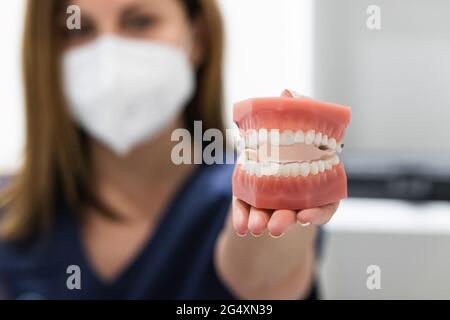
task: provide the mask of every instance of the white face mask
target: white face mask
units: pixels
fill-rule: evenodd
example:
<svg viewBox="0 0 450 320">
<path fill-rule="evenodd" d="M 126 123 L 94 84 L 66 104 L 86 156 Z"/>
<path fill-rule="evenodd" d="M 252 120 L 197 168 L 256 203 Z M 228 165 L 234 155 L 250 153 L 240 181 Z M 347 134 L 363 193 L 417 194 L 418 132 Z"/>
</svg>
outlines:
<svg viewBox="0 0 450 320">
<path fill-rule="evenodd" d="M 193 94 L 195 85 L 194 71 L 186 55 L 182 50 L 165 44 L 108 36 L 104 36 L 83 47 L 70 50 L 64 57 L 63 66 L 65 91 L 72 115 L 89 134 L 109 147 L 118 154 L 124 155 L 136 146 L 158 134 L 179 115 Z"/>
</svg>

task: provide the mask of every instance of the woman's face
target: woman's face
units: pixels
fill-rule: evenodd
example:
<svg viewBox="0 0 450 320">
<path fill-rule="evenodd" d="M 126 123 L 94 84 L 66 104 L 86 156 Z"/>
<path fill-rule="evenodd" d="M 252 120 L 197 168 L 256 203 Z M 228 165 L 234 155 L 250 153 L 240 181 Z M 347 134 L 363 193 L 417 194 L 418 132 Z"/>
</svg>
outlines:
<svg viewBox="0 0 450 320">
<path fill-rule="evenodd" d="M 190 19 L 181 0 L 71 0 L 67 5 L 78 5 L 81 10 L 81 30 L 64 30 L 64 46 L 65 50 L 84 45 L 97 38 L 104 35 L 112 35 L 143 40 L 162 42 L 185 50 L 194 65 L 199 63 L 199 47 L 197 34 L 198 30 L 198 23 L 193 23 Z"/>
</svg>

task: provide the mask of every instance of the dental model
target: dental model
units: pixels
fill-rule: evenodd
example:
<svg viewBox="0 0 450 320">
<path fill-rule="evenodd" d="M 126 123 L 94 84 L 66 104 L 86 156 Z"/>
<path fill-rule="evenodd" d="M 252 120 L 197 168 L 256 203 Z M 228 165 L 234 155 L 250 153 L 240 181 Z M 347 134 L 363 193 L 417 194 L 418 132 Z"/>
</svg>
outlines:
<svg viewBox="0 0 450 320">
<path fill-rule="evenodd" d="M 349 107 L 323 102 L 300 96 L 293 91 L 285 90 L 280 98 L 255 98 L 236 103 L 234 107 L 234 120 L 239 128 L 243 146 L 233 176 L 233 195 L 256 208 L 267 209 L 283 209 L 298 210 L 317 207 L 338 201 L 347 197 L 347 179 L 343 163 L 340 160 L 339 155 L 342 151 L 345 131 L 349 124 L 351 112 Z"/>
</svg>

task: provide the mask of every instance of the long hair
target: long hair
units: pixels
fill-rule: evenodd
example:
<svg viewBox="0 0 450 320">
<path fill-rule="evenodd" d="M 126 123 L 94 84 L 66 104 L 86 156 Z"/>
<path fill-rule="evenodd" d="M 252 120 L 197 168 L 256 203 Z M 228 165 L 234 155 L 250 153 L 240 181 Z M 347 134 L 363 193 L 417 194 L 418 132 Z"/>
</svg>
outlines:
<svg viewBox="0 0 450 320">
<path fill-rule="evenodd" d="M 28 0 L 23 41 L 23 73 L 25 97 L 26 131 L 26 140 L 23 165 L 19 172 L 14 176 L 0 195 L 0 207 L 3 211 L 0 226 L 0 236 L 4 239 L 13 241 L 25 239 L 37 233 L 46 231 L 55 219 L 57 200 L 61 199 L 76 212 L 85 204 L 95 200 L 92 177 L 88 140 L 69 115 L 62 86 L 61 75 L 62 37 L 58 19 L 65 10 L 65 1 L 57 0 Z M 203 61 L 197 71 L 197 90 L 192 100 L 187 106 L 184 113 L 186 128 L 192 130 L 191 126 L 194 120 L 201 120 L 205 128 L 223 128 L 222 111 L 222 71 L 223 49 L 223 29 L 221 16 L 216 0 L 181 0 L 191 19 L 201 16 L 205 24 L 205 52 Z"/>
</svg>

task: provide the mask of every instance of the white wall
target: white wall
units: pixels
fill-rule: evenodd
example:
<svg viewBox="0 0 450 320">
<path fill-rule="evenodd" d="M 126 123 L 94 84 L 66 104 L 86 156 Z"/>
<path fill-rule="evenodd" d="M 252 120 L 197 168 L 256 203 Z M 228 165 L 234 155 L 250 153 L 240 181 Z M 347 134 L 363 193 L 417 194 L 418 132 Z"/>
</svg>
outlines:
<svg viewBox="0 0 450 320">
<path fill-rule="evenodd" d="M 293 89 L 305 95 L 311 95 L 312 39 L 312 4 L 311 0 L 219 0 L 224 17 L 227 35 L 226 66 L 226 102 L 228 119 L 231 119 L 232 104 L 237 101 L 257 96 L 278 96 L 286 88 Z"/>
<path fill-rule="evenodd" d="M 20 73 L 20 51 L 23 16 L 24 0 L 9 0 L 7 1 L 0 1 L 0 38 L 2 41 L 0 53 L 0 155 L 0 174 L 5 171 L 18 165 L 23 143 L 23 116 L 21 86 Z"/>
<path fill-rule="evenodd" d="M 314 76 L 314 96 L 319 99 L 334 101 L 352 106 L 352 122 L 346 136 L 346 149 L 359 152 L 386 150 L 392 153 L 409 155 L 413 153 L 420 156 L 429 152 L 450 155 L 450 139 L 444 137 L 450 136 L 450 127 L 447 122 L 450 117 L 450 62 L 450 22 L 448 18 L 450 10 L 450 1 L 446 0 L 376 0 L 315 0 L 314 5 L 314 49 L 315 55 Z M 366 25 L 368 7 L 374 4 L 380 7 L 381 30 L 369 30 Z"/>
</svg>

